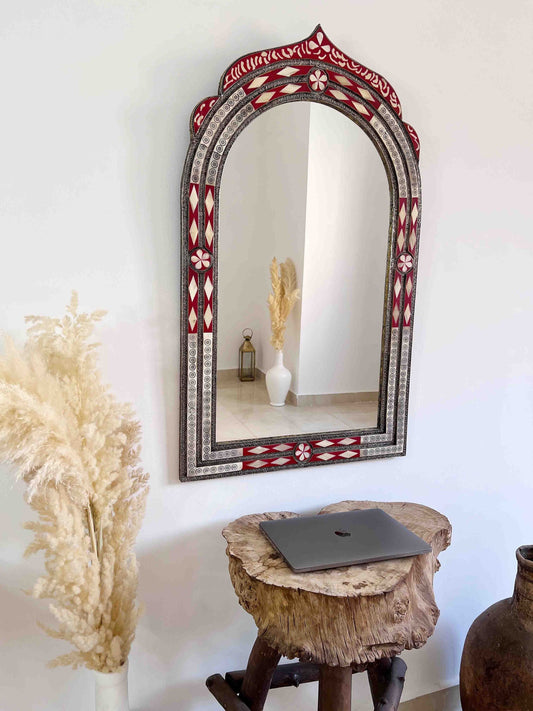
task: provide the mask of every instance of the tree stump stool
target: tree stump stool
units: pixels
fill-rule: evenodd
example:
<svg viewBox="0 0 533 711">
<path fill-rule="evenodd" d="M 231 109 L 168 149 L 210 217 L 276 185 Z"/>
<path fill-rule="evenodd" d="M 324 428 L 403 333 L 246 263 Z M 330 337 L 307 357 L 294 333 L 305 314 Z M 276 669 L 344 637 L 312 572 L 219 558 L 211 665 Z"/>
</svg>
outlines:
<svg viewBox="0 0 533 711">
<path fill-rule="evenodd" d="M 270 688 L 293 685 L 314 680 L 319 680 L 318 711 L 349 711 L 351 707 L 351 674 L 367 670 L 375 710 L 394 711 L 399 705 L 406 665 L 397 655 L 404 650 L 422 647 L 434 630 L 439 614 L 433 592 L 433 576 L 440 566 L 437 557 L 451 542 L 451 526 L 447 518 L 434 510 L 418 504 L 345 501 L 323 508 L 320 514 L 380 507 L 431 545 L 432 553 L 411 557 L 308 573 L 294 573 L 260 530 L 260 521 L 298 516 L 289 512 L 268 513 L 243 516 L 227 526 L 222 533 L 227 541 L 230 576 L 241 606 L 253 616 L 258 629 L 258 636 L 251 653 L 246 670 L 213 676 L 206 681 L 209 689 L 225 709 L 232 711 L 261 711 Z M 282 655 L 290 659 L 298 658 L 301 663 L 277 665 Z"/>
</svg>

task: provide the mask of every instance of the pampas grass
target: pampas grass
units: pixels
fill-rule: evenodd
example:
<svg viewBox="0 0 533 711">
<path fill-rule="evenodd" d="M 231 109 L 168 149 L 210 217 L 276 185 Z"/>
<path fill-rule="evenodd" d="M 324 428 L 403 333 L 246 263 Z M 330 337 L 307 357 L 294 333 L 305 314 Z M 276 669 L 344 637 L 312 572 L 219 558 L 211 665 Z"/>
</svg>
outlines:
<svg viewBox="0 0 533 711">
<path fill-rule="evenodd" d="M 115 672 L 127 660 L 140 610 L 136 603 L 138 568 L 133 546 L 144 514 L 148 477 L 140 466 L 140 427 L 130 406 L 118 402 L 102 381 L 97 362 L 97 344 L 91 341 L 94 328 L 104 315 L 101 311 L 90 314 L 78 313 L 78 297 L 74 294 L 62 320 L 40 316 L 27 316 L 28 336 L 24 350 L 20 353 L 8 338 L 5 355 L 0 358 L 0 460 L 15 466 L 26 487 L 26 500 L 39 518 L 25 525 L 34 535 L 25 555 L 43 552 L 45 574 L 36 581 L 32 593 L 35 598 L 51 598 L 50 609 L 58 624 L 56 629 L 44 628 L 51 636 L 68 641 L 75 649 L 53 661 L 50 665 L 83 665 L 96 671 Z"/>
<path fill-rule="evenodd" d="M 268 303 L 271 321 L 271 344 L 277 350 L 283 350 L 286 323 L 289 315 L 296 302 L 300 295 L 300 291 L 297 287 L 297 279 L 295 266 L 291 259 L 287 259 L 284 263 L 279 264 L 274 257 L 270 266 L 270 272 L 272 291 L 268 296 Z"/>
</svg>

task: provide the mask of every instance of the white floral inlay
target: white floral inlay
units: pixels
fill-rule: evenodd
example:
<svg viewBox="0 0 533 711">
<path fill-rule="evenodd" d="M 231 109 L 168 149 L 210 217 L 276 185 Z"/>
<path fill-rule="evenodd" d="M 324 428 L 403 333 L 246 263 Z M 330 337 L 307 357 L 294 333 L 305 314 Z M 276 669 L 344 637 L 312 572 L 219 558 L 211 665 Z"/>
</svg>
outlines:
<svg viewBox="0 0 533 711">
<path fill-rule="evenodd" d="M 413 267 L 413 259 L 412 255 L 408 254 L 401 254 L 398 258 L 397 266 L 398 270 L 404 273 L 410 271 Z"/>
<path fill-rule="evenodd" d="M 313 91 L 323 91 L 326 87 L 328 80 L 327 74 L 317 69 L 309 75 L 309 83 Z"/>
<path fill-rule="evenodd" d="M 305 443 L 301 443 L 296 447 L 295 454 L 296 458 L 300 461 L 304 461 L 310 458 L 311 454 L 311 448 L 309 444 Z"/>
<path fill-rule="evenodd" d="M 208 268 L 211 264 L 211 258 L 210 254 L 206 251 L 202 249 L 197 249 L 191 257 L 191 262 L 194 267 L 199 270 L 203 270 Z"/>
</svg>

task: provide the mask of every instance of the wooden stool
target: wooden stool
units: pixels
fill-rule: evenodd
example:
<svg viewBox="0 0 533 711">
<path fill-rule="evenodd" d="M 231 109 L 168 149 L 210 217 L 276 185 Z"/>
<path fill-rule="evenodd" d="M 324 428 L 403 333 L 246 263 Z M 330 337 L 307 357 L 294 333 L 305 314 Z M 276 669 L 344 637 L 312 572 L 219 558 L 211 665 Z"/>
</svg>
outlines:
<svg viewBox="0 0 533 711">
<path fill-rule="evenodd" d="M 318 711 L 351 711 L 351 677 L 353 672 L 367 671 L 375 710 L 395 711 L 399 706 L 406 666 L 403 660 L 394 657 L 404 650 L 422 647 L 434 630 L 439 614 L 433 595 L 433 576 L 440 566 L 436 556 L 450 544 L 451 526 L 447 518 L 434 510 L 417 504 L 344 501 L 322 509 L 321 514 L 360 509 L 381 508 L 430 544 L 433 553 L 412 557 L 309 573 L 293 573 L 259 529 L 259 521 L 293 517 L 298 514 L 287 512 L 259 514 L 241 517 L 226 527 L 222 533 L 227 541 L 230 576 L 241 606 L 252 615 L 258 628 L 258 635 L 245 670 L 210 676 L 206 684 L 222 706 L 229 711 L 261 711 L 270 689 L 319 680 Z M 281 656 L 300 659 L 300 663 L 277 665 Z"/>
</svg>

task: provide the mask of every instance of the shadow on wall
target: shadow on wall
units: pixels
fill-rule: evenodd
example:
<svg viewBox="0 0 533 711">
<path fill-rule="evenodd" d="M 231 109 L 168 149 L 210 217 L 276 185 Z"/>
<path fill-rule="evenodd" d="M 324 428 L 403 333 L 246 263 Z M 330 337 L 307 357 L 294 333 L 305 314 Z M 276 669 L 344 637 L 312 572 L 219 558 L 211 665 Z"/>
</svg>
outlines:
<svg viewBox="0 0 533 711">
<path fill-rule="evenodd" d="M 205 685 L 205 678 L 214 673 L 221 673 L 245 666 L 247 659 L 243 657 L 242 650 L 250 650 L 257 631 L 251 617 L 240 608 L 228 575 L 225 543 L 220 532 L 225 524 L 221 522 L 204 528 L 196 529 L 194 533 L 164 542 L 156 547 L 139 553 L 139 560 L 141 568 L 139 598 L 145 604 L 145 613 L 140 621 L 136 641 L 133 648 L 133 666 L 140 670 L 130 675 L 131 698 L 138 700 L 134 707 L 142 711 L 156 708 L 160 711 L 199 711 L 210 707 L 214 703 Z M 138 675 L 139 688 L 135 688 Z"/>
</svg>

